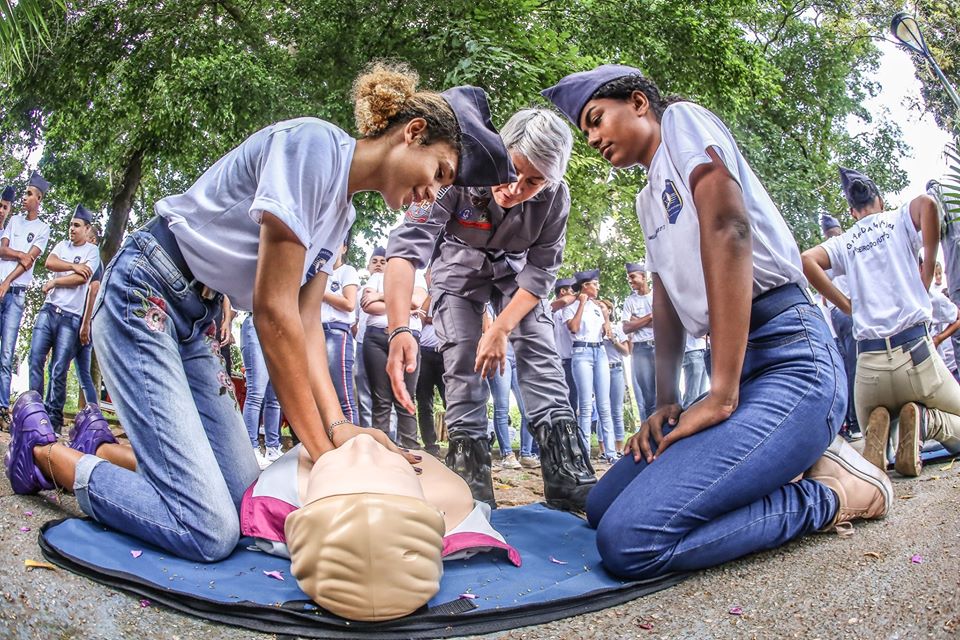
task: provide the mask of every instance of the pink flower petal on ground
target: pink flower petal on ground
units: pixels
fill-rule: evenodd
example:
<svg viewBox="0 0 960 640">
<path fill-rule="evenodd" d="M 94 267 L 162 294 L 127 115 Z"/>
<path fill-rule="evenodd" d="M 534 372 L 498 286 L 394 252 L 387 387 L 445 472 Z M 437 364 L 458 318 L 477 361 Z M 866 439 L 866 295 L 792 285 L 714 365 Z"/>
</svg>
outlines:
<svg viewBox="0 0 960 640">
<path fill-rule="evenodd" d="M 653 624 L 649 622 L 642 622 L 637 624 L 640 629 L 647 630 L 652 630 L 653 628 Z"/>
<path fill-rule="evenodd" d="M 285 580 L 280 571 L 273 570 L 275 571 L 263 571 L 263 574 L 268 577 L 278 580 L 283 581 Z"/>
<path fill-rule="evenodd" d="M 130 553 L 133 558 L 138 558 L 143 554 L 142 550 L 131 550 Z"/>
<path fill-rule="evenodd" d="M 923 557 L 919 554 L 914 554 L 911 558 L 911 563 L 917 564 L 921 564 L 923 561 Z"/>
<path fill-rule="evenodd" d="M 478 597 L 474 594 L 466 593 L 461 593 L 463 594 L 459 594 L 459 598 L 462 599 L 475 599 Z"/>
<path fill-rule="evenodd" d="M 23 532 L 27 532 L 31 531 L 31 528 L 27 527 L 20 527 L 20 531 Z"/>
<path fill-rule="evenodd" d="M 743 614 L 743 610 L 741 606 L 735 606 L 730 608 L 729 613 L 731 615 L 739 616 Z"/>
<path fill-rule="evenodd" d="M 147 599 L 141 599 L 139 602 L 141 608 L 145 608 L 150 606 L 151 605 L 151 601 Z"/>
<path fill-rule="evenodd" d="M 24 515 L 28 517 L 32 517 L 33 516 L 33 512 L 31 511 L 26 511 L 25 510 Z"/>
<path fill-rule="evenodd" d="M 568 564 L 568 562 L 559 560 L 554 557 L 551 555 L 549 558 L 550 562 L 560 565 L 564 565 Z"/>
</svg>

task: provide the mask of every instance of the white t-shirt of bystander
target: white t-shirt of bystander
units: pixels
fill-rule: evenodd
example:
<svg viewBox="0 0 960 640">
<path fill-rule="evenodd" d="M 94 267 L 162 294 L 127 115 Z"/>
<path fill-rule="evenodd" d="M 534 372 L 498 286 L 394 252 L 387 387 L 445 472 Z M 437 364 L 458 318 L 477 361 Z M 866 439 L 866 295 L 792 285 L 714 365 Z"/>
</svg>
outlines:
<svg viewBox="0 0 960 640">
<path fill-rule="evenodd" d="M 580 328 L 577 333 L 569 332 L 573 334 L 573 342 L 601 343 L 603 339 L 603 331 L 604 317 L 600 305 L 588 298 L 585 303 L 585 308 L 581 318 Z M 567 322 L 575 316 L 580 304 L 579 298 L 561 311 L 564 326 L 569 327 Z"/>
<path fill-rule="evenodd" d="M 344 264 L 334 270 L 332 274 L 328 276 L 326 287 L 326 293 L 331 293 L 343 296 L 344 288 L 351 286 L 359 286 L 359 276 L 355 268 L 348 264 Z M 325 302 L 321 305 L 321 314 L 322 322 L 338 322 L 352 325 L 356 316 L 356 310 L 348 312 L 336 308 Z M 358 292 L 356 305 L 359 306 L 360 297 Z"/>
<path fill-rule="evenodd" d="M 938 290 L 931 290 L 930 295 L 932 311 L 933 330 L 934 334 L 942 332 L 960 316 L 960 308 Z M 957 371 L 957 366 L 952 338 L 947 338 L 937 348 L 940 355 L 951 372 Z"/>
<path fill-rule="evenodd" d="M 630 321 L 633 317 L 640 318 L 644 317 L 652 313 L 652 293 L 642 295 L 634 291 L 625 299 L 623 306 L 621 316 L 624 322 Z M 646 326 L 628 335 L 632 343 L 647 342 L 653 341 L 654 337 L 652 322 Z"/>
<path fill-rule="evenodd" d="M 18 251 L 26 253 L 33 247 L 37 247 L 42 255 L 49 240 L 49 225 L 38 218 L 29 221 L 23 214 L 11 217 L 1 237 L 9 240 L 9 248 Z M 25 271 L 12 282 L 10 286 L 29 286 L 33 281 L 33 269 L 36 265 L 36 261 L 30 269 Z M 18 265 L 18 261 L 2 259 L 0 263 L 0 281 L 6 278 Z"/>
<path fill-rule="evenodd" d="M 366 282 L 360 292 L 362 297 L 363 291 L 369 289 L 378 293 L 383 293 L 384 273 L 374 273 Z M 367 314 L 366 328 L 374 327 L 384 329 L 388 326 L 388 320 L 386 314 L 378 315 Z M 427 290 L 424 270 L 417 270 L 415 274 L 414 288 L 420 288 Z M 408 326 L 411 330 L 419 332 L 422 327 L 422 322 L 416 312 L 412 312 Z"/>
<path fill-rule="evenodd" d="M 90 243 L 85 243 L 78 246 L 67 240 L 63 240 L 54 247 L 51 254 L 68 263 L 88 265 L 93 272 L 97 271 L 100 265 L 99 251 L 97 245 Z M 84 309 L 89 283 L 85 283 L 74 287 L 55 287 L 47 295 L 45 302 L 56 306 L 70 313 L 81 315 Z M 54 280 L 74 275 L 73 271 L 53 273 Z"/>
</svg>

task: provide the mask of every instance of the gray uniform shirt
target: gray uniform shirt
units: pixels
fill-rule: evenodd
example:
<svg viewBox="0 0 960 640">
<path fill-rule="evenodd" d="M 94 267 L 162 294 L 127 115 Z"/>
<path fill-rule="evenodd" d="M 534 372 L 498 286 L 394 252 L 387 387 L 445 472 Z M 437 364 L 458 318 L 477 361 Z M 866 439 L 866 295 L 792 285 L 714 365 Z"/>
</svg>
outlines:
<svg viewBox="0 0 960 640">
<path fill-rule="evenodd" d="M 412 261 L 419 270 L 432 261 L 432 287 L 470 299 L 484 302 L 490 299 L 491 287 L 495 287 L 505 296 L 513 296 L 518 287 L 544 299 L 552 289 L 562 260 L 570 201 L 569 190 L 565 182 L 543 189 L 537 196 L 505 211 L 495 202 L 488 188 L 451 187 L 441 192 L 433 205 L 414 204 L 407 210 L 403 222 L 391 233 L 387 248 L 387 258 L 399 257 Z"/>
</svg>

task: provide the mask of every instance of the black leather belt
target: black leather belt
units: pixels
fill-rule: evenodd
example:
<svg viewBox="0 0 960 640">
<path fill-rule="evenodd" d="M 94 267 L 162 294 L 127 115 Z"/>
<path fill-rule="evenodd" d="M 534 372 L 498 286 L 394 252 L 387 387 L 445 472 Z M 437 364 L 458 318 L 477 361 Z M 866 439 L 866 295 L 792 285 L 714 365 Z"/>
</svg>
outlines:
<svg viewBox="0 0 960 640">
<path fill-rule="evenodd" d="M 752 301 L 750 323 L 750 333 L 762 326 L 791 307 L 802 304 L 813 305 L 811 301 L 799 286 L 793 282 L 762 293 Z"/>
<path fill-rule="evenodd" d="M 347 332 L 351 331 L 350 330 L 350 325 L 344 322 L 322 322 L 322 327 L 325 332 L 336 330 Z"/>
<path fill-rule="evenodd" d="M 591 342 L 579 341 L 575 341 L 571 344 L 573 348 L 587 347 L 594 348 L 598 348 L 602 346 L 602 342 Z"/>
<path fill-rule="evenodd" d="M 610 364 L 609 362 L 609 367 L 611 370 L 615 369 L 619 369 L 623 368 L 623 363 L 621 362 L 614 362 L 616 363 L 611 362 Z"/>
<path fill-rule="evenodd" d="M 927 335 L 927 330 L 925 324 L 917 324 L 901 331 L 886 339 L 882 338 L 861 340 L 857 342 L 857 354 L 866 352 L 885 351 L 889 348 L 892 349 L 917 341 Z"/>
<path fill-rule="evenodd" d="M 437 347 L 431 346 L 420 345 L 420 350 L 423 352 L 437 353 L 438 351 Z"/>
<path fill-rule="evenodd" d="M 56 305 L 49 303 L 45 303 L 41 308 L 46 308 L 58 315 L 67 316 L 69 317 L 80 318 L 80 314 L 67 311 Z"/>
<path fill-rule="evenodd" d="M 155 237 L 157 242 L 174 264 L 188 282 L 192 283 L 195 279 L 181 252 L 174 235 L 170 230 L 166 219 L 159 216 L 155 216 L 144 225 L 143 229 Z"/>
<path fill-rule="evenodd" d="M 8 288 L 8 292 L 16 294 L 25 293 L 28 287 L 21 285 L 12 285 Z"/>
</svg>

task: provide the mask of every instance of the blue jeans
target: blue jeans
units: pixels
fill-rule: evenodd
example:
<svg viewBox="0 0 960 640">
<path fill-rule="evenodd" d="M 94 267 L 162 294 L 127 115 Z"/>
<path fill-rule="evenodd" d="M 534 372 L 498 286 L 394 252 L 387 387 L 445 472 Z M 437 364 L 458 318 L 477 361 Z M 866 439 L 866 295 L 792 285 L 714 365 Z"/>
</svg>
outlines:
<svg viewBox="0 0 960 640">
<path fill-rule="evenodd" d="M 857 352 L 856 341 L 853 336 L 853 325 L 852 318 L 835 307 L 831 311 L 831 319 L 837 338 L 839 349 L 843 360 L 848 382 L 848 406 L 846 416 L 847 424 L 853 426 L 858 424 L 855 408 L 854 393 L 854 386 L 856 371 Z"/>
<path fill-rule="evenodd" d="M 611 454 L 615 453 L 614 430 L 610 405 L 610 372 L 606 352 L 602 346 L 595 347 L 574 347 L 572 357 L 572 371 L 576 382 L 579 410 L 578 419 L 581 435 L 589 449 L 594 400 L 599 414 L 598 440 L 602 445 L 605 453 Z"/>
<path fill-rule="evenodd" d="M 246 395 L 242 413 L 248 436 L 252 447 L 259 447 L 259 430 L 262 412 L 264 432 L 264 442 L 266 447 L 280 447 L 280 430 L 281 408 L 269 377 L 258 335 L 256 331 L 252 314 L 243 321 L 241 328 L 241 352 L 245 369 L 246 387 Z"/>
<path fill-rule="evenodd" d="M 372 396 L 369 379 L 366 373 L 363 355 L 363 343 L 356 342 L 356 352 L 361 354 L 361 358 L 355 358 L 354 367 L 354 379 L 356 391 L 358 426 L 367 427 L 372 426 L 372 409 L 373 405 Z"/>
<path fill-rule="evenodd" d="M 71 361 L 75 356 L 81 319 L 79 315 L 63 311 L 51 304 L 43 304 L 36 318 L 31 341 L 29 382 L 31 390 L 43 395 L 45 391 L 44 376 L 47 356 L 52 349 L 51 389 L 44 404 L 53 427 L 59 434 L 63 426 L 63 409 L 66 397 L 66 381 Z"/>
<path fill-rule="evenodd" d="M 99 396 L 91 374 L 92 355 L 93 347 L 92 341 L 85 345 L 80 344 L 78 336 L 77 349 L 74 365 L 79 384 L 83 393 L 85 402 L 89 404 L 99 405 Z"/>
<path fill-rule="evenodd" d="M 240 538 L 239 507 L 243 493 L 260 473 L 236 401 L 232 383 L 225 370 L 214 325 L 221 303 L 220 295 L 202 299 L 196 286 L 187 281 L 150 233 L 140 230 L 129 235 L 105 272 L 94 312 L 92 338 L 108 390 L 137 458 L 135 473 L 94 456 L 85 454 L 77 464 L 74 488 L 81 509 L 100 523 L 142 539 L 178 556 L 197 561 L 217 561 L 232 553 Z"/>
<path fill-rule="evenodd" d="M 705 349 L 696 349 L 685 352 L 682 361 L 682 368 L 684 379 L 684 390 L 681 403 L 684 408 L 688 407 L 707 391 L 707 380 L 705 360 Z"/>
<path fill-rule="evenodd" d="M 524 403 L 520 390 L 517 374 L 515 356 L 511 348 L 508 353 L 505 369 L 503 375 L 498 374 L 488 380 L 489 385 L 494 404 L 494 428 L 501 455 L 513 452 L 510 436 L 509 397 L 511 390 L 517 401 L 521 421 L 520 430 L 521 449 L 520 453 L 521 457 L 530 456 L 538 452 L 538 448 L 530 431 Z"/>
<path fill-rule="evenodd" d="M 358 419 L 357 402 L 354 395 L 353 372 L 355 361 L 354 339 L 348 329 L 331 328 L 327 329 L 325 324 L 325 339 L 330 377 L 336 390 L 340 405 L 346 419 L 355 424 Z"/>
<path fill-rule="evenodd" d="M 654 411 L 656 402 L 654 346 L 651 342 L 638 343 L 633 343 L 632 352 L 632 364 L 634 380 L 633 387 L 635 392 L 638 409 L 641 420 L 646 420 Z"/>
<path fill-rule="evenodd" d="M 622 363 L 618 366 L 610 367 L 610 403 L 615 441 L 619 443 L 623 442 L 625 433 L 624 422 L 624 406 L 625 388 L 624 371 Z"/>
<path fill-rule="evenodd" d="M 0 407 L 8 409 L 11 392 L 12 367 L 19 330 L 25 303 L 25 291 L 21 290 L 19 292 L 9 291 L 0 302 Z"/>
<path fill-rule="evenodd" d="M 604 565 L 614 574 L 637 580 L 677 571 L 692 571 L 714 566 L 753 552 L 776 547 L 829 524 L 837 510 L 837 496 L 823 484 L 807 479 L 791 484 L 791 480 L 812 466 L 838 433 L 846 408 L 846 382 L 841 360 L 819 309 L 805 303 L 790 307 L 750 333 L 741 378 L 739 405 L 729 419 L 678 441 L 650 464 L 625 456 L 602 477 L 587 499 L 588 522 L 597 529 L 597 544 Z"/>
</svg>

